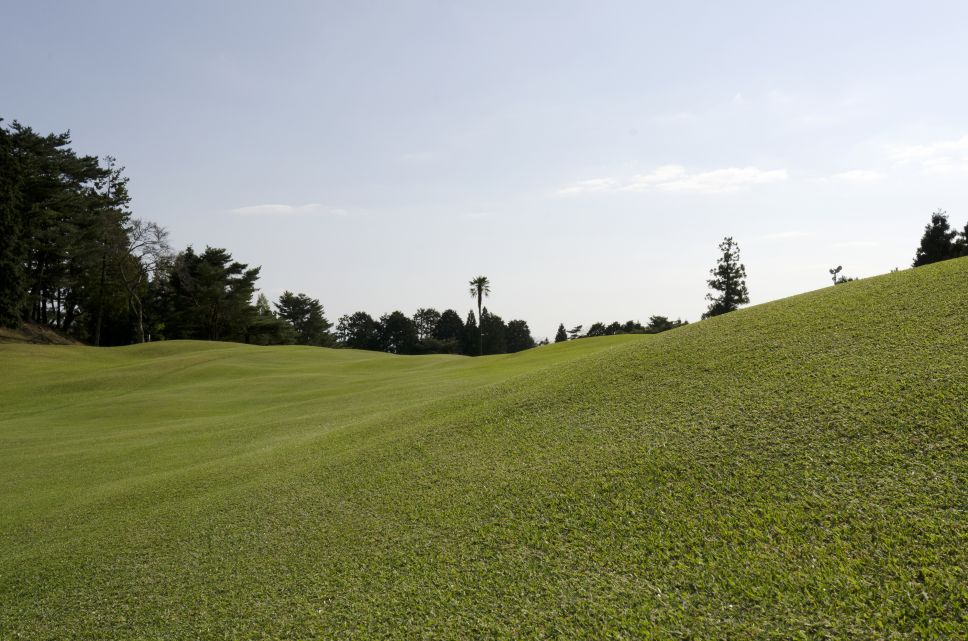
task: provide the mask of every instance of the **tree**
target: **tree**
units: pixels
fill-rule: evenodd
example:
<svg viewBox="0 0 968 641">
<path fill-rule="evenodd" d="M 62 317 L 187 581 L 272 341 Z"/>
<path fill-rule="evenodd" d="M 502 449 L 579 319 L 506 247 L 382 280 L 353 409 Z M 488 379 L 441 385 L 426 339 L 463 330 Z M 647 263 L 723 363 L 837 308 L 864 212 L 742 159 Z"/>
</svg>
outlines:
<svg viewBox="0 0 968 641">
<path fill-rule="evenodd" d="M 147 285 L 170 255 L 171 251 L 168 241 L 168 231 L 155 222 L 132 219 L 125 228 L 125 233 L 113 247 L 111 253 L 112 266 L 116 270 L 127 293 L 129 307 L 136 320 L 135 339 L 140 343 L 145 341 L 144 313 L 143 297 L 147 289 Z"/>
<path fill-rule="evenodd" d="M 569 339 L 574 340 L 580 337 L 584 325 L 577 325 L 568 331 Z"/>
<path fill-rule="evenodd" d="M 503 320 L 498 315 L 490 313 L 485 306 L 482 311 L 481 322 L 481 332 L 484 337 L 484 354 L 501 354 L 507 352 L 506 339 L 506 326 Z"/>
<path fill-rule="evenodd" d="M 516 319 L 508 322 L 505 334 L 506 340 L 506 348 L 508 353 L 514 353 L 535 347 L 535 342 L 526 321 Z"/>
<path fill-rule="evenodd" d="M 0 326 L 14 327 L 20 324 L 25 296 L 24 251 L 24 241 L 22 237 L 23 223 L 21 208 L 21 194 L 22 170 L 14 151 L 14 145 L 9 132 L 3 126 L 0 118 Z"/>
<path fill-rule="evenodd" d="M 707 311 L 703 316 L 704 319 L 734 311 L 740 306 L 749 302 L 748 290 L 745 282 L 746 276 L 745 266 L 740 262 L 740 252 L 739 247 L 732 237 L 726 237 L 719 246 L 721 253 L 717 266 L 710 271 L 712 277 L 708 282 L 708 286 L 720 294 L 707 294 L 707 298 L 711 303 Z"/>
<path fill-rule="evenodd" d="M 841 284 L 853 281 L 857 279 L 841 274 L 843 267 L 838 265 L 836 268 L 830 269 L 828 271 L 832 277 L 832 281 L 835 286 Z"/>
<path fill-rule="evenodd" d="M 113 236 L 122 233 L 127 214 L 126 180 L 109 165 L 106 169 L 95 156 L 79 156 L 71 149 L 69 132 L 43 136 L 15 121 L 3 133 L 4 174 L 15 171 L 18 177 L 3 181 L 16 183 L 15 198 L 5 201 L 4 232 L 12 232 L 6 241 L 18 243 L 11 253 L 3 252 L 4 259 L 19 261 L 22 268 L 10 270 L 12 278 L 5 281 L 20 289 L 20 299 L 25 301 L 24 318 L 69 331 L 80 314 L 85 313 L 90 321 L 83 329 L 92 329 L 97 344 L 103 311 L 108 296 L 107 249 Z"/>
<path fill-rule="evenodd" d="M 654 315 L 650 317 L 649 322 L 645 329 L 645 332 L 651 334 L 655 334 L 674 329 L 688 323 L 678 319 L 672 321 L 667 317 L 659 315 Z"/>
<path fill-rule="evenodd" d="M 836 267 L 828 270 L 832 278 L 832 281 L 834 285 L 838 284 L 838 275 L 842 272 L 843 267 L 839 265 Z"/>
<path fill-rule="evenodd" d="M 589 337 L 599 337 L 607 335 L 607 329 L 605 325 L 600 322 L 596 322 L 591 325 L 584 336 Z"/>
<path fill-rule="evenodd" d="M 472 355 L 481 351 L 483 346 L 476 340 L 481 334 L 473 310 L 470 310 L 463 328 L 463 336 L 462 353 L 468 355 Z"/>
<path fill-rule="evenodd" d="M 339 320 L 336 331 L 337 339 L 342 346 L 353 349 L 370 350 L 380 350 L 380 325 L 366 312 L 360 311 L 350 315 L 344 315 Z"/>
<path fill-rule="evenodd" d="M 940 209 L 931 214 L 931 221 L 926 227 L 913 263 L 914 267 L 921 266 L 957 257 L 958 253 L 954 240 L 956 236 L 956 232 L 950 228 L 946 212 Z"/>
<path fill-rule="evenodd" d="M 459 343 L 463 340 L 464 328 L 464 324 L 457 312 L 451 309 L 447 309 L 441 314 L 433 331 L 433 338 L 443 341 L 450 340 L 454 340 Z"/>
<path fill-rule="evenodd" d="M 174 259 L 170 281 L 173 298 L 173 317 L 170 337 L 212 340 L 243 340 L 255 311 L 251 302 L 255 291 L 255 285 L 261 268 L 257 267 L 249 269 L 248 265 L 233 261 L 230 253 L 224 249 L 208 247 L 199 256 L 189 247 Z"/>
<path fill-rule="evenodd" d="M 245 342 L 261 345 L 269 345 L 292 344 L 296 342 L 296 334 L 291 324 L 278 317 L 272 310 L 265 294 L 260 293 L 254 307 L 254 314 L 247 331 Z"/>
<path fill-rule="evenodd" d="M 278 317 L 289 323 L 294 331 L 296 343 L 301 345 L 328 346 L 331 342 L 331 337 L 328 331 L 332 325 L 325 317 L 323 307 L 319 300 L 311 298 L 304 293 L 294 294 L 287 290 L 280 296 L 279 300 L 275 305 Z"/>
<path fill-rule="evenodd" d="M 632 334 L 645 333 L 645 329 L 639 321 L 628 320 L 622 326 L 621 333 Z"/>
<path fill-rule="evenodd" d="M 559 343 L 564 342 L 568 340 L 568 335 L 563 324 L 564 323 L 560 324 L 555 336 L 554 342 Z"/>
<path fill-rule="evenodd" d="M 379 327 L 379 338 L 380 348 L 384 351 L 396 354 L 413 354 L 418 340 L 416 327 L 411 319 L 399 311 L 395 311 L 390 314 L 381 317 Z"/>
<path fill-rule="evenodd" d="M 960 233 L 956 245 L 957 243 L 958 254 L 961 256 L 968 256 L 968 223 L 966 223 L 965 227 Z"/>
<path fill-rule="evenodd" d="M 442 315 L 436 310 L 432 308 L 419 308 L 414 315 L 413 320 L 416 327 L 418 338 L 420 340 L 425 340 L 433 337 L 437 325 Z"/>
<path fill-rule="evenodd" d="M 476 297 L 478 309 L 478 317 L 483 319 L 482 314 L 482 306 L 483 298 L 489 296 L 490 292 L 490 284 L 487 276 L 479 276 L 469 281 L 470 289 L 470 293 L 471 297 Z M 484 325 L 482 321 L 479 331 L 480 333 L 479 353 L 484 354 Z"/>
</svg>

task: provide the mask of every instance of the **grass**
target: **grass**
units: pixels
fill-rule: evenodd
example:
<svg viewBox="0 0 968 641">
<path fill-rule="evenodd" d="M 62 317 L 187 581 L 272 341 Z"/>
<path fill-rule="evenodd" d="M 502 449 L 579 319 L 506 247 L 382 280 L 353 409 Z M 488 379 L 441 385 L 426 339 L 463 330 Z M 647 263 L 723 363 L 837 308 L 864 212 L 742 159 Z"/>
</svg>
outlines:
<svg viewBox="0 0 968 641">
<path fill-rule="evenodd" d="M 589 339 L 501 357 L 395 357 L 376 353 L 180 342 L 101 350 L 75 346 L 0 345 L 0 639 L 797 639 L 951 639 L 968 637 L 968 258 L 820 290 L 657 335 Z"/>
</svg>

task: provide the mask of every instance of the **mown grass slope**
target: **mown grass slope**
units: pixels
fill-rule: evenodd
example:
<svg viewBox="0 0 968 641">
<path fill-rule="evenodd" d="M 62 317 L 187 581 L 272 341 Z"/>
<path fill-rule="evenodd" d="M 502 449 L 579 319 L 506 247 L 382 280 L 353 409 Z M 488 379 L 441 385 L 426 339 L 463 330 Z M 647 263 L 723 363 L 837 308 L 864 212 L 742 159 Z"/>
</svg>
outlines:
<svg viewBox="0 0 968 641">
<path fill-rule="evenodd" d="M 821 290 L 654 336 L 585 340 L 500 358 L 398 357 L 361 352 L 177 342 L 101 350 L 79 347 L 0 345 L 0 639 L 134 639 L 815 638 L 963 638 L 968 636 L 968 258 Z"/>
</svg>

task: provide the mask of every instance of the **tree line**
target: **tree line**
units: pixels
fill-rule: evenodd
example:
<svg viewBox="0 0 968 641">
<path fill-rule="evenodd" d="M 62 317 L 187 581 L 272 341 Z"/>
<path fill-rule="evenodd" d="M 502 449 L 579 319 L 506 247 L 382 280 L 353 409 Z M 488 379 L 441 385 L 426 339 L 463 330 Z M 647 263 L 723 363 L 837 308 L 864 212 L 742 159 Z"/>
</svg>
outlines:
<svg viewBox="0 0 968 641">
<path fill-rule="evenodd" d="M 492 286 L 485 275 L 470 280 L 468 292 L 476 304 L 464 319 L 453 309 L 420 308 L 411 318 L 399 310 L 375 318 L 363 311 L 342 316 L 333 328 L 320 302 L 302 293 L 285 292 L 272 304 L 256 288 L 261 269 L 236 261 L 225 248 L 171 250 L 166 229 L 154 222 L 132 217 L 127 176 L 114 158 L 79 155 L 71 148 L 70 132 L 43 135 L 17 122 L 5 125 L 0 118 L 0 326 L 18 326 L 23 320 L 43 324 L 94 345 L 115 345 L 165 339 L 225 340 L 262 344 L 300 344 L 378 350 L 401 354 L 446 353 L 473 355 L 513 353 L 536 345 L 526 321 L 517 319 L 506 321 L 483 306 Z M 750 301 L 738 243 L 727 236 L 719 246 L 719 256 L 707 282 L 710 291 L 704 319 L 736 310 Z M 968 255 L 968 223 L 962 231 L 952 229 L 945 211 L 934 211 L 913 260 L 914 267 Z M 554 341 L 628 333 L 660 333 L 688 323 L 654 315 L 645 326 L 636 321 L 604 323 L 558 329 Z M 828 271 L 835 285 L 850 281 L 839 266 Z"/>
<path fill-rule="evenodd" d="M 375 319 L 365 312 L 345 315 L 333 329 L 320 302 L 302 293 L 285 292 L 272 304 L 263 294 L 256 295 L 260 269 L 235 260 L 228 250 L 211 246 L 197 252 L 192 246 L 176 253 L 170 246 L 168 231 L 157 223 L 132 217 L 127 177 L 114 158 L 80 155 L 72 149 L 70 132 L 44 135 L 16 121 L 6 126 L 0 119 L 0 325 L 15 327 L 26 321 L 42 324 L 94 345 L 116 345 L 168 339 L 192 339 L 234 341 L 258 344 L 294 344 L 372 349 L 404 354 L 443 352 L 470 355 L 515 352 L 536 345 L 524 320 L 505 321 L 482 305 L 491 283 L 483 275 L 471 281 L 471 293 L 477 299 L 478 313 L 470 312 L 465 321 L 453 310 L 419 309 L 412 319 L 398 310 Z"/>
</svg>

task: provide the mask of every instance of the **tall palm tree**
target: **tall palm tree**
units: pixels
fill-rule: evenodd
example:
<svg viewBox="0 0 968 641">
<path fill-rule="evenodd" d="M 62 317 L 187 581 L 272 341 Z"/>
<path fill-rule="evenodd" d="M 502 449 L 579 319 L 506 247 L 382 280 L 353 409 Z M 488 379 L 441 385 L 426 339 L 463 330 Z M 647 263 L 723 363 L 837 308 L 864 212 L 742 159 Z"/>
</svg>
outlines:
<svg viewBox="0 0 968 641">
<path fill-rule="evenodd" d="M 483 355 L 483 342 L 484 324 L 482 316 L 482 306 L 483 298 L 490 294 L 490 282 L 486 276 L 478 276 L 470 281 L 470 295 L 477 298 L 478 312 L 478 322 L 480 334 L 480 354 Z"/>
</svg>

